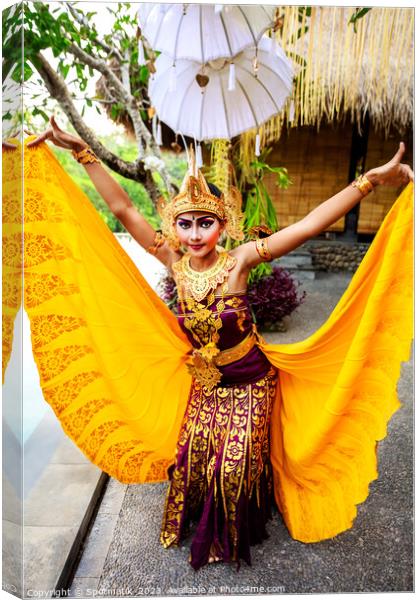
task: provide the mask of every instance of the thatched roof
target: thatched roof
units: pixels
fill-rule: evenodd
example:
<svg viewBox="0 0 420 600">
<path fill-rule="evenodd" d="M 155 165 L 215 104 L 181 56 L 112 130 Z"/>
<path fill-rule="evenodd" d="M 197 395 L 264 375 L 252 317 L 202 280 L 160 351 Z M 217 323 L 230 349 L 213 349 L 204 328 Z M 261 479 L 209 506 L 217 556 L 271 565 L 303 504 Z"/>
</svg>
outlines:
<svg viewBox="0 0 420 600">
<path fill-rule="evenodd" d="M 288 45 L 293 52 L 302 56 L 307 63 L 306 71 L 300 96 L 302 117 L 309 120 L 322 113 L 329 118 L 349 110 L 355 118 L 362 112 L 368 110 L 372 121 L 387 130 L 391 124 L 404 130 L 412 123 L 413 116 L 414 22 L 414 8 L 373 8 L 355 23 L 356 31 L 349 21 L 356 8 L 346 7 L 312 7 L 308 33 L 293 44 Z M 291 32 L 296 26 L 296 10 L 289 11 Z M 283 31 L 283 37 L 290 38 L 289 31 Z"/>
<path fill-rule="evenodd" d="M 348 23 L 356 7 L 311 7 L 311 15 L 301 22 L 303 6 L 280 7 L 283 25 L 276 35 L 278 41 L 295 63 L 298 79 L 294 95 L 294 118 L 289 105 L 280 119 L 292 117 L 292 125 L 319 125 L 321 121 L 338 122 L 350 115 L 353 122 L 359 123 L 363 113 L 367 111 L 375 129 L 382 128 L 387 134 L 392 126 L 402 133 L 413 124 L 414 57 L 414 8 L 371 8 L 354 26 Z M 308 32 L 297 39 L 296 33 L 304 25 L 308 26 Z"/>
</svg>

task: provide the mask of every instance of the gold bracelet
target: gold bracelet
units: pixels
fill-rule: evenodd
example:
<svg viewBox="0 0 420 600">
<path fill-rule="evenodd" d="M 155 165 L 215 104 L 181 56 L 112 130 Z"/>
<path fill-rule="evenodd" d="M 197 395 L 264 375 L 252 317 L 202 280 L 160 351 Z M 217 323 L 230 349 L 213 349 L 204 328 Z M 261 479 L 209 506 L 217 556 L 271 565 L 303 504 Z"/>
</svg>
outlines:
<svg viewBox="0 0 420 600">
<path fill-rule="evenodd" d="M 268 243 L 267 238 L 259 238 L 255 240 L 256 248 L 257 251 L 261 258 L 265 261 L 270 261 L 272 260 L 272 256 L 268 248 Z"/>
<path fill-rule="evenodd" d="M 362 174 L 353 181 L 351 185 L 354 187 L 357 187 L 364 197 L 368 194 L 373 190 L 374 186 L 366 176 L 365 174 Z"/>
<path fill-rule="evenodd" d="M 157 230 L 154 238 L 153 243 L 147 250 L 150 254 L 155 255 L 160 247 L 164 244 L 166 238 L 164 236 L 160 230 Z"/>
<path fill-rule="evenodd" d="M 88 146 L 84 148 L 81 151 L 77 152 L 74 149 L 72 152 L 73 157 L 80 163 L 82 164 L 91 163 L 100 163 L 100 161 L 95 154 L 92 149 Z"/>
</svg>

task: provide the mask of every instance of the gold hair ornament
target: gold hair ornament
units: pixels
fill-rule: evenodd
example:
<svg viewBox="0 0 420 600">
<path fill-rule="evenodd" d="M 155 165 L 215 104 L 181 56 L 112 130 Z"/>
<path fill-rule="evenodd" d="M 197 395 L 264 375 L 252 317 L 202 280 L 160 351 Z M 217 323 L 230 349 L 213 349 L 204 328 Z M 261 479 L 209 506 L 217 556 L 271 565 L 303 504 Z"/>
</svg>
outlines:
<svg viewBox="0 0 420 600">
<path fill-rule="evenodd" d="M 234 239 L 239 240 L 244 239 L 244 234 L 242 229 L 243 215 L 241 208 L 242 198 L 239 190 L 235 186 L 230 186 L 226 194 L 222 193 L 220 198 L 212 194 L 203 175 L 197 167 L 193 147 L 189 151 L 189 160 L 188 169 L 184 177 L 179 193 L 169 201 L 165 201 L 162 196 L 157 203 L 157 209 L 162 221 L 162 232 L 168 242 L 175 250 L 179 250 L 180 244 L 175 227 L 175 220 L 181 214 L 192 211 L 199 211 L 216 215 L 221 220 L 225 222 L 228 235 Z"/>
<path fill-rule="evenodd" d="M 147 252 L 155 256 L 158 250 L 165 242 L 165 238 L 160 230 L 156 230 L 154 238 L 152 245 L 147 248 Z"/>
</svg>

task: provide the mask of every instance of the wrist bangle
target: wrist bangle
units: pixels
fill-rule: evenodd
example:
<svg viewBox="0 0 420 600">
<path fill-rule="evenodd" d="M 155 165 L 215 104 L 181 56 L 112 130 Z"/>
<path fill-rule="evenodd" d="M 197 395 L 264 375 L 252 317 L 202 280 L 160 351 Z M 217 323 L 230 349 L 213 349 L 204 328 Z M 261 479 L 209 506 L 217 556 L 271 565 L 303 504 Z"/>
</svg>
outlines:
<svg viewBox="0 0 420 600">
<path fill-rule="evenodd" d="M 267 238 L 259 238 L 255 240 L 256 249 L 259 255 L 263 260 L 267 262 L 272 260 L 272 256 L 268 248 L 268 245 Z"/>
<path fill-rule="evenodd" d="M 358 190 L 363 194 L 361 195 L 365 196 L 368 194 L 373 190 L 374 186 L 366 176 L 365 174 L 362 174 L 353 181 L 351 185 L 358 188 Z"/>
<path fill-rule="evenodd" d="M 74 149 L 72 152 L 73 157 L 80 163 L 82 164 L 91 163 L 96 163 L 94 162 L 100 163 L 100 161 L 95 154 L 92 149 L 88 146 L 84 148 L 81 151 L 77 152 Z"/>
</svg>

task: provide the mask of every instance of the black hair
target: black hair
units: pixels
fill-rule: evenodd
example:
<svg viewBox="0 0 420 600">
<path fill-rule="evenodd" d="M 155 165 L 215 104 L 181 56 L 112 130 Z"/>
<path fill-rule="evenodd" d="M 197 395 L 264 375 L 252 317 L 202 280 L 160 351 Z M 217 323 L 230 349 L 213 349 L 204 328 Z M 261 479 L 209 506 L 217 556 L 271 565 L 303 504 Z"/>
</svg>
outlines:
<svg viewBox="0 0 420 600">
<path fill-rule="evenodd" d="M 208 182 L 207 184 L 209 188 L 211 193 L 217 197 L 220 198 L 222 193 L 220 189 L 215 185 L 211 183 Z"/>
</svg>

